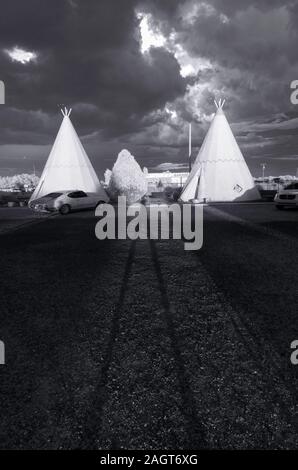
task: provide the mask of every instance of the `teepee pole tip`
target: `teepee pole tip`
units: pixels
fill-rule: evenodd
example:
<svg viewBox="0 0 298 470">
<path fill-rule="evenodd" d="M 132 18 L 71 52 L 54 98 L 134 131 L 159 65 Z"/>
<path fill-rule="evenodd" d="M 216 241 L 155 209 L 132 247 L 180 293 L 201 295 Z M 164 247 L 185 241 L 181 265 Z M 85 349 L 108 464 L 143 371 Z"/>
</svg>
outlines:
<svg viewBox="0 0 298 470">
<path fill-rule="evenodd" d="M 218 101 L 214 100 L 215 105 L 217 109 L 223 109 L 223 107 L 226 101 L 225 99 L 221 99 L 221 97 Z"/>
</svg>

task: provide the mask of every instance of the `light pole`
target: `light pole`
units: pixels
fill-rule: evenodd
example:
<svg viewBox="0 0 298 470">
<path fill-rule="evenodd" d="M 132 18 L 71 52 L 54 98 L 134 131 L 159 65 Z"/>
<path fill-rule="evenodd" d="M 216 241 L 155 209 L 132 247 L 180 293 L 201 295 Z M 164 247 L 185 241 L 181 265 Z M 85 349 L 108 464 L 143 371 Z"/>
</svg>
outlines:
<svg viewBox="0 0 298 470">
<path fill-rule="evenodd" d="M 191 162 L 192 146 L 192 136 L 191 127 L 191 123 L 189 123 L 189 172 L 191 172 Z"/>
<path fill-rule="evenodd" d="M 264 181 L 265 173 L 266 163 L 261 163 L 262 171 L 262 177 Z"/>
<path fill-rule="evenodd" d="M 265 173 L 266 163 L 261 163 L 262 170 L 262 174 L 263 186 L 265 183 L 264 179 L 265 177 Z"/>
</svg>

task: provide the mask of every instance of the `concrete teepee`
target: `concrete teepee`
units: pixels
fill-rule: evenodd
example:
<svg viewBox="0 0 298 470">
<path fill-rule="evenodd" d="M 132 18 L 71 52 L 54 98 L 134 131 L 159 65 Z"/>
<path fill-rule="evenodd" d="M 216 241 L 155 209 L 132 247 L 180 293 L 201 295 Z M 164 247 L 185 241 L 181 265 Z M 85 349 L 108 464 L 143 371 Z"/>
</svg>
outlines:
<svg viewBox="0 0 298 470">
<path fill-rule="evenodd" d="M 38 184 L 29 202 L 48 194 L 52 192 L 68 190 L 81 190 L 87 192 L 98 192 L 100 189 L 100 184 L 97 176 L 87 155 L 75 130 L 71 122 L 70 117 L 71 110 L 66 109 L 62 110 L 63 120 Z"/>
<path fill-rule="evenodd" d="M 247 201 L 260 199 L 260 194 L 255 186 L 254 181 L 240 149 L 237 143 L 223 111 L 224 100 L 216 103 L 217 111 L 202 145 L 189 176 L 184 186 L 180 199 L 185 202 L 195 200 L 202 202 L 243 201 Z"/>
</svg>

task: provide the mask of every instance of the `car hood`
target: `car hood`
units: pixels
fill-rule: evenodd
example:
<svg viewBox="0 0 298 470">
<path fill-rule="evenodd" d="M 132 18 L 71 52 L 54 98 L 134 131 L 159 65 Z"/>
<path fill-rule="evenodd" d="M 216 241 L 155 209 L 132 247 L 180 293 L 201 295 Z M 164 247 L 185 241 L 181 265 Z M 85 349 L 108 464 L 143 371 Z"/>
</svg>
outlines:
<svg viewBox="0 0 298 470">
<path fill-rule="evenodd" d="M 282 190 L 278 192 L 278 194 L 282 194 L 287 195 L 287 194 L 296 195 L 298 194 L 298 190 L 294 189 L 296 190 Z"/>
<path fill-rule="evenodd" d="M 42 205 L 46 205 L 49 207 L 53 207 L 55 202 L 58 199 L 56 198 L 52 199 L 54 198 L 44 196 L 44 197 L 39 198 L 32 201 L 31 200 L 30 206 Z"/>
</svg>

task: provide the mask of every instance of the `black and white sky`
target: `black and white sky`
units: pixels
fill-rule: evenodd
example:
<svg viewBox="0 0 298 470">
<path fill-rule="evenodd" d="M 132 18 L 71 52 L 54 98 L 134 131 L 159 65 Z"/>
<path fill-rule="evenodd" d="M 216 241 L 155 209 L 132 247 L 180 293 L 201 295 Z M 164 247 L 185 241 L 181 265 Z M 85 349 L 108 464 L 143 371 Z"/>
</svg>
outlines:
<svg viewBox="0 0 298 470">
<path fill-rule="evenodd" d="M 100 176 L 106 168 L 111 167 L 119 151 L 123 148 L 130 150 L 141 164 L 152 169 L 182 168 L 187 159 L 188 122 L 193 122 L 194 157 L 200 146 L 214 112 L 213 99 L 224 97 L 226 101 L 225 111 L 250 168 L 255 177 L 261 174 L 261 163 L 266 162 L 268 174 L 295 174 L 298 166 L 298 107 L 290 103 L 290 83 L 298 78 L 298 4 L 297 0 L 15 0 L 0 0 L 0 78 L 6 85 L 6 104 L 0 106 L 0 175 L 13 174 L 17 172 L 32 172 L 33 165 L 41 172 L 62 119 L 60 106 L 73 107 L 72 120 L 87 152 Z"/>
</svg>

